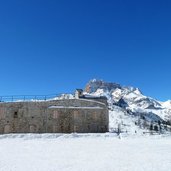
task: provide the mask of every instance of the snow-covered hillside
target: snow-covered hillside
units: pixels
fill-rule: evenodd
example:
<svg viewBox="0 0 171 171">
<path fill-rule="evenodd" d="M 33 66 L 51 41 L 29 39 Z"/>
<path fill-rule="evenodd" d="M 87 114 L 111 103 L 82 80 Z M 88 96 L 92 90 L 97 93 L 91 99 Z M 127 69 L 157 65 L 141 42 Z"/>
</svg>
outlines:
<svg viewBox="0 0 171 171">
<path fill-rule="evenodd" d="M 141 91 L 137 88 L 125 86 L 122 86 L 118 84 L 114 83 L 110 83 L 99 80 L 94 79 L 89 81 L 85 88 L 84 94 L 87 94 L 95 96 L 107 96 L 110 112 L 110 130 L 116 130 L 119 124 L 121 125 L 122 129 L 126 132 L 137 133 L 147 129 L 166 130 L 170 131 L 170 126 L 167 125 L 170 124 L 171 120 L 171 101 L 163 102 L 158 101 L 150 97 L 143 95 Z"/>
</svg>

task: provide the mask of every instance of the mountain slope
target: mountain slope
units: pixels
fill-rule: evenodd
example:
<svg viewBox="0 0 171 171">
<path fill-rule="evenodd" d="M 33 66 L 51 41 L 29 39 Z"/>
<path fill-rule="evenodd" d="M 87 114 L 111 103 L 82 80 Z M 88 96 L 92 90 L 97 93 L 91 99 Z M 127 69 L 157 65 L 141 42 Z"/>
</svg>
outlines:
<svg viewBox="0 0 171 171">
<path fill-rule="evenodd" d="M 142 94 L 142 93 L 138 88 L 122 86 L 118 84 L 114 83 L 110 83 L 99 80 L 93 79 L 88 82 L 85 88 L 84 93 L 85 94 L 87 94 L 95 96 L 106 96 L 108 100 L 108 103 L 110 111 L 110 130 L 118 130 L 118 128 L 121 125 L 123 131 L 126 132 L 142 132 L 142 130 L 150 130 L 148 129 L 154 130 L 152 129 L 159 130 L 164 130 L 168 129 L 168 126 L 163 124 L 170 123 L 171 119 L 171 101 L 163 102 L 158 101 L 150 97 L 148 97 Z"/>
</svg>

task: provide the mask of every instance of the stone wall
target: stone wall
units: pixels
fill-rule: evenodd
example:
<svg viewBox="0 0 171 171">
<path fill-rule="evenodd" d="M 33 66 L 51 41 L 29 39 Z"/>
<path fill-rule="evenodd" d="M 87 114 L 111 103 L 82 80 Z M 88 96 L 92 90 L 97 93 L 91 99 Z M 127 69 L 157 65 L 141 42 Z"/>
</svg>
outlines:
<svg viewBox="0 0 171 171">
<path fill-rule="evenodd" d="M 91 100 L 83 99 L 67 99 L 63 100 L 60 100 L 36 102 L 20 102 L 0 103 L 0 134 L 7 133 L 66 133 L 77 132 L 81 133 L 96 132 L 107 132 L 109 123 L 108 112 L 107 106 L 103 103 Z"/>
</svg>

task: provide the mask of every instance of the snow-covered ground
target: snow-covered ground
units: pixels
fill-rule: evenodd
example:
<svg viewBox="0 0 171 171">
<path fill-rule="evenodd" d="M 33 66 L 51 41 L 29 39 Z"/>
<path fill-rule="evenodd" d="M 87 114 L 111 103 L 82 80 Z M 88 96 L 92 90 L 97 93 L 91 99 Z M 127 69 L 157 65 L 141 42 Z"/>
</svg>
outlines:
<svg viewBox="0 0 171 171">
<path fill-rule="evenodd" d="M 69 135 L 63 134 L 39 134 L 41 135 L 29 134 L 26 135 L 22 134 L 0 135 L 0 171 L 160 171 L 168 171 L 171 167 L 171 137 L 151 136 L 145 137 L 141 136 L 137 137 L 133 136 L 118 138 L 115 134 L 70 134 Z"/>
</svg>

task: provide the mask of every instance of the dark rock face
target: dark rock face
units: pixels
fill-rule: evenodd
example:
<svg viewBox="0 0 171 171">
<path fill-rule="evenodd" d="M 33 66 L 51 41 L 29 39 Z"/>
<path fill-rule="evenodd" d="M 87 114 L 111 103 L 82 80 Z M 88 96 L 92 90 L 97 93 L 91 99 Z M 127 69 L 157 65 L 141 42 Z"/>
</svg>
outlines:
<svg viewBox="0 0 171 171">
<path fill-rule="evenodd" d="M 96 92 L 97 89 L 103 89 L 107 91 L 109 91 L 113 90 L 117 88 L 121 88 L 122 87 L 118 84 L 116 83 L 112 83 L 101 81 L 103 80 L 99 80 L 93 79 L 95 80 L 90 80 L 86 86 L 85 88 L 85 92 L 90 93 Z"/>
<path fill-rule="evenodd" d="M 128 107 L 128 105 L 125 101 L 125 100 L 121 98 L 116 104 L 113 104 L 118 106 L 124 108 Z"/>
</svg>

